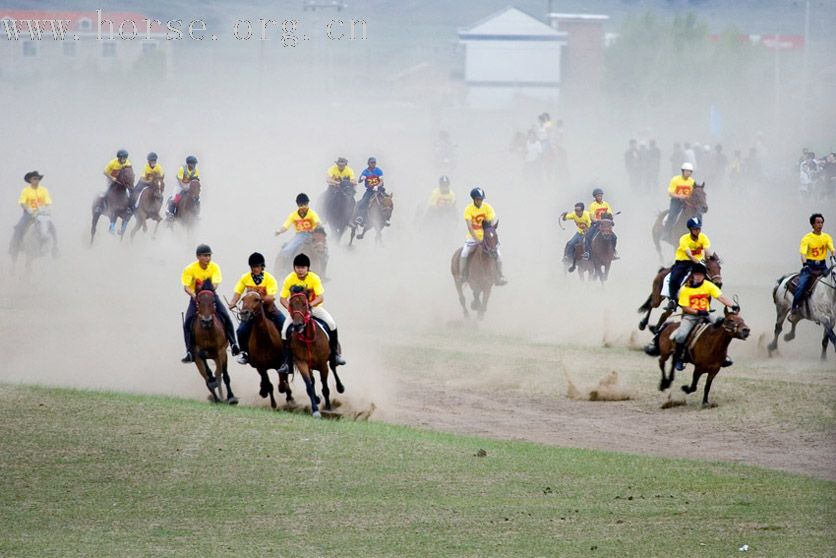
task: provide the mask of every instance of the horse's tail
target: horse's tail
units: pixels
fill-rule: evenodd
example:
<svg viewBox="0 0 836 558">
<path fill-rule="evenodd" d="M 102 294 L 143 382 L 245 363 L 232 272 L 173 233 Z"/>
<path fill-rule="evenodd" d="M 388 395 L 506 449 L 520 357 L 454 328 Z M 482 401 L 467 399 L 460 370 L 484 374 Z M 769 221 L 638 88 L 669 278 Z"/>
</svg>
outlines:
<svg viewBox="0 0 836 558">
<path fill-rule="evenodd" d="M 778 291 L 781 286 L 787 279 L 793 275 L 793 273 L 789 273 L 779 277 L 773 289 L 773 299 L 774 303 L 778 304 Z"/>
</svg>

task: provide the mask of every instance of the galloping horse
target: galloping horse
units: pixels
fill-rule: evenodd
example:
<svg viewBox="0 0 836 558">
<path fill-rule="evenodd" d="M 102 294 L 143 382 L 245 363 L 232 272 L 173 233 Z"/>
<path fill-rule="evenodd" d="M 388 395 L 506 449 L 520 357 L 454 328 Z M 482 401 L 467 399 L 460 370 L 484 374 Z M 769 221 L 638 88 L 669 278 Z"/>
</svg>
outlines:
<svg viewBox="0 0 836 558">
<path fill-rule="evenodd" d="M 240 313 L 241 321 L 253 321 L 252 328 L 246 347 L 241 349 L 247 351 L 249 356 L 249 364 L 257 370 L 261 378 L 259 395 L 264 398 L 269 395 L 271 408 L 276 408 L 276 403 L 271 382 L 268 373 L 269 369 L 278 370 L 283 364 L 283 344 L 280 332 L 272 320 L 266 318 L 262 296 L 258 292 L 252 291 L 245 294 L 242 298 L 242 309 Z M 288 382 L 288 373 L 279 373 L 279 393 L 286 393 L 286 402 L 292 402 L 293 398 Z"/>
<path fill-rule="evenodd" d="M 667 297 L 662 292 L 665 278 L 671 271 L 671 267 L 662 267 L 658 271 L 653 280 L 651 293 L 643 304 L 638 310 L 639 313 L 645 313 L 644 317 L 640 322 L 638 326 L 640 330 L 644 330 L 648 323 L 653 309 L 658 308 Z M 722 269 L 721 265 L 722 261 L 717 253 L 714 253 L 705 261 L 707 270 L 706 278 L 717 286 L 718 288 L 722 288 Z M 651 332 L 656 333 L 674 311 L 666 309 L 660 317 L 656 325 L 649 328 Z"/>
<path fill-rule="evenodd" d="M 338 186 L 329 186 L 324 195 L 325 211 L 325 219 L 335 237 L 335 242 L 339 242 L 345 230 L 349 225 L 353 217 L 356 203 L 355 198 L 355 186 L 347 179 L 343 179 Z"/>
<path fill-rule="evenodd" d="M 750 329 L 739 315 L 726 309 L 724 319 L 719 323 L 707 326 L 689 351 L 690 356 L 689 361 L 695 365 L 691 385 L 682 385 L 682 390 L 687 394 L 693 393 L 696 389 L 700 376 L 704 373 L 708 374 L 704 390 L 702 404 L 704 408 L 717 406 L 713 403 L 709 403 L 708 397 L 713 379 L 719 371 L 725 358 L 728 347 L 733 338 L 744 340 L 750 335 Z M 669 377 L 665 373 L 665 363 L 675 350 L 674 344 L 669 335 L 679 327 L 679 322 L 667 324 L 659 336 L 659 347 L 660 351 L 659 364 L 662 376 L 659 389 L 663 391 L 669 388 L 674 380 L 675 368 L 672 362 Z"/>
<path fill-rule="evenodd" d="M 227 391 L 227 401 L 231 406 L 239 403 L 231 389 L 230 380 L 227 367 L 227 353 L 228 341 L 221 321 L 216 314 L 215 297 L 214 291 L 205 288 L 196 295 L 197 317 L 192 325 L 192 333 L 195 344 L 195 363 L 211 394 L 214 402 L 219 403 L 223 398 L 223 391 L 220 381 L 222 377 Z M 208 363 L 210 359 L 215 361 L 214 377 Z"/>
<path fill-rule="evenodd" d="M 800 308 L 800 317 L 796 319 L 790 319 L 791 331 L 783 337 L 786 343 L 794 339 L 797 324 L 800 320 L 807 319 L 823 326 L 823 330 L 821 359 L 825 360 L 829 341 L 836 348 L 836 285 L 836 264 L 834 264 L 811 286 L 806 298 Z M 768 346 L 769 357 L 777 349 L 778 337 L 782 330 L 782 324 L 791 311 L 795 288 L 790 285 L 798 273 L 781 276 L 773 290 L 773 300 L 776 306 L 777 316 L 773 339 Z"/>
<path fill-rule="evenodd" d="M 94 200 L 92 208 L 91 243 L 92 245 L 96 231 L 96 226 L 101 215 L 106 214 L 110 221 L 109 232 L 114 233 L 117 218 L 121 219 L 120 237 L 124 235 L 131 213 L 129 192 L 134 182 L 134 170 L 130 167 L 122 168 L 118 175 L 112 182 L 104 195 L 98 195 Z"/>
<path fill-rule="evenodd" d="M 161 176 L 155 175 L 151 182 L 139 193 L 136 202 L 136 208 L 134 212 L 135 225 L 131 232 L 131 240 L 140 228 L 146 233 L 148 229 L 146 223 L 149 218 L 156 221 L 152 234 L 152 238 L 155 238 L 157 230 L 162 219 L 160 212 L 162 207 L 163 199 L 163 195 L 165 187 L 164 180 Z"/>
<path fill-rule="evenodd" d="M 581 281 L 590 280 L 594 278 L 594 269 L 591 261 L 583 258 L 584 248 L 583 242 L 577 242 L 571 255 L 569 253 L 570 261 L 565 262 L 564 269 L 569 274 L 572 270 L 573 261 L 578 275 Z"/>
<path fill-rule="evenodd" d="M 188 190 L 181 195 L 179 202 L 177 206 L 173 221 L 181 221 L 188 230 L 195 224 L 198 214 L 199 199 L 201 191 L 201 186 L 199 178 L 193 178 L 190 182 Z"/>
<path fill-rule="evenodd" d="M 663 241 L 677 247 L 679 239 L 685 230 L 688 219 L 695 216 L 701 216 L 708 212 L 707 200 L 705 190 L 705 183 L 700 184 L 695 184 L 690 196 L 684 200 L 684 207 L 680 212 L 676 222 L 668 230 L 663 223 L 667 215 L 669 210 L 662 211 L 658 215 L 652 229 L 652 236 L 654 244 L 661 260 L 663 259 L 660 242 Z"/>
<path fill-rule="evenodd" d="M 30 271 L 34 260 L 44 256 L 51 251 L 53 258 L 57 258 L 59 255 L 57 233 L 55 226 L 51 219 L 50 213 L 48 208 L 41 208 L 33 218 L 31 224 L 21 240 L 20 250 L 25 254 L 25 270 Z M 18 250 L 11 251 L 12 267 L 14 268 L 18 255 Z"/>
<path fill-rule="evenodd" d="M 598 278 L 602 284 L 607 280 L 611 264 L 613 260 L 614 250 L 612 243 L 612 229 L 614 224 L 611 214 L 605 213 L 599 223 L 598 231 L 595 235 L 590 244 L 590 258 L 594 277 Z"/>
<path fill-rule="evenodd" d="M 286 259 L 282 257 L 281 250 L 274 261 L 274 275 L 278 278 L 284 277 L 293 270 L 292 263 L 293 259 L 301 253 L 308 255 L 311 261 L 311 269 L 315 269 L 318 274 L 325 280 L 327 276 L 328 253 L 327 238 L 327 234 L 325 228 L 320 225 L 310 232 L 310 237 L 306 240 Z"/>
<path fill-rule="evenodd" d="M 337 391 L 343 393 L 344 387 L 337 373 L 337 369 L 330 353 L 329 338 L 324 328 L 312 317 L 307 296 L 302 287 L 294 287 L 288 300 L 288 306 L 292 322 L 288 330 L 288 340 L 295 365 L 303 379 L 311 402 L 312 415 L 318 419 L 321 415 L 319 408 L 320 400 L 315 391 L 315 381 L 311 372 L 318 369 L 322 385 L 321 391 L 325 402 L 325 411 L 331 411 L 330 391 L 327 383 L 329 364 L 335 378 Z"/>
<path fill-rule="evenodd" d="M 393 194 L 382 192 L 378 190 L 372 197 L 369 202 L 366 221 L 362 224 L 363 230 L 361 233 L 356 235 L 357 239 L 363 239 L 368 229 L 372 228 L 376 230 L 375 240 L 377 244 L 382 244 L 382 230 L 391 217 L 394 208 L 393 199 Z M 352 225 L 349 246 L 351 246 L 355 237 L 356 230 L 357 225 Z"/>
<path fill-rule="evenodd" d="M 483 241 L 470 253 L 468 267 L 468 276 L 466 281 L 462 279 L 460 267 L 460 256 L 463 248 L 458 248 L 453 254 L 451 262 L 451 271 L 465 319 L 469 317 L 469 313 L 465 303 L 463 288 L 464 282 L 469 285 L 473 294 L 473 300 L 470 306 L 472 310 L 476 311 L 479 319 L 483 318 L 492 289 L 498 276 L 497 262 L 499 238 L 496 229 L 499 225 L 492 226 L 487 221 L 483 221 Z"/>
</svg>

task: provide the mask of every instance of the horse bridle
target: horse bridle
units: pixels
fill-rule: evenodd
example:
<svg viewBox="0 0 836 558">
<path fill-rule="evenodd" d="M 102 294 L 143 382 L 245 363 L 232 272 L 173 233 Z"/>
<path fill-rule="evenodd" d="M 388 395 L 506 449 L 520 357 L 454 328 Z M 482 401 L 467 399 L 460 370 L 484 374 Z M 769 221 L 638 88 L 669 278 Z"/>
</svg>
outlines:
<svg viewBox="0 0 836 558">
<path fill-rule="evenodd" d="M 216 305 L 214 298 L 214 292 L 209 290 L 201 290 L 196 296 L 196 307 L 199 302 L 200 297 L 208 294 L 208 295 L 212 297 L 211 306 L 212 304 L 212 311 L 208 318 L 198 312 L 197 314 L 202 327 L 207 328 L 211 328 L 216 312 L 217 312 Z"/>
<path fill-rule="evenodd" d="M 259 316 L 263 311 L 262 298 L 260 294 L 256 291 L 250 291 L 244 296 L 256 295 L 258 302 L 256 310 L 250 310 L 242 306 L 241 310 L 239 312 L 240 317 L 241 321 L 249 321 Z"/>
</svg>

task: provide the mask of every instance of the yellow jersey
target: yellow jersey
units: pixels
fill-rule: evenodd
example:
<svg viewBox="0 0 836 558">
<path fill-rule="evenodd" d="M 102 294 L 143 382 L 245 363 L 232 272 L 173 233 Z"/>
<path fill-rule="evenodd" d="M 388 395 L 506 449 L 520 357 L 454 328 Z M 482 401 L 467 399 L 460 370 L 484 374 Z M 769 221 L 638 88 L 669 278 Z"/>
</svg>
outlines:
<svg viewBox="0 0 836 558">
<path fill-rule="evenodd" d="M 207 280 L 211 280 L 214 289 L 217 289 L 222 280 L 221 268 L 214 262 L 210 261 L 206 269 L 201 268 L 199 261 L 196 261 L 184 268 L 181 278 L 182 285 L 189 287 L 195 292 L 199 292 Z"/>
<path fill-rule="evenodd" d="M 114 178 L 116 178 L 121 170 L 126 167 L 131 167 L 132 165 L 128 158 L 124 164 L 119 162 L 118 158 L 114 158 L 107 164 L 104 170 L 105 173 Z"/>
<path fill-rule="evenodd" d="M 483 225 L 482 224 L 485 220 L 492 222 L 496 219 L 496 215 L 493 209 L 488 203 L 482 202 L 481 206 L 477 208 L 474 203 L 469 204 L 464 211 L 464 219 L 471 224 L 473 231 L 473 235 L 475 239 L 481 241 L 484 237 Z M 468 232 L 468 239 L 471 235 Z"/>
<path fill-rule="evenodd" d="M 341 172 L 338 167 L 335 163 L 328 169 L 327 173 L 329 177 L 335 180 L 341 180 L 347 178 L 353 180 L 355 177 L 354 171 L 347 164 Z"/>
<path fill-rule="evenodd" d="M 614 212 L 609 204 L 605 201 L 600 202 L 594 201 L 589 205 L 589 212 L 590 216 L 593 221 L 597 221 L 601 219 L 604 213 L 614 214 Z"/>
<path fill-rule="evenodd" d="M 686 179 L 679 175 L 672 178 L 669 184 L 668 191 L 670 195 L 685 196 L 690 196 L 694 187 L 694 179 L 690 177 Z"/>
<path fill-rule="evenodd" d="M 566 220 L 572 220 L 576 225 L 578 234 L 584 235 L 591 225 L 591 219 L 590 215 L 588 211 L 583 211 L 581 216 L 577 215 L 574 210 L 570 212 L 567 212 L 563 219 Z"/>
<path fill-rule="evenodd" d="M 196 178 L 199 179 L 200 175 L 197 166 L 192 170 L 189 170 L 187 166 L 180 166 L 177 173 L 177 178 L 179 182 L 183 183 L 187 183 Z"/>
<path fill-rule="evenodd" d="M 282 226 L 288 229 L 294 226 L 295 232 L 311 232 L 318 226 L 321 224 L 320 218 L 316 212 L 310 209 L 309 209 L 304 217 L 300 216 L 298 210 L 291 213 Z"/>
<path fill-rule="evenodd" d="M 160 164 L 156 164 L 153 168 L 146 162 L 143 173 L 143 177 L 149 180 L 154 176 L 164 177 L 164 172 L 163 168 Z"/>
<path fill-rule="evenodd" d="M 432 192 L 429 201 L 429 207 L 439 208 L 453 206 L 456 199 L 455 194 L 451 191 L 444 193 L 441 192 L 440 188 L 436 187 Z"/>
<path fill-rule="evenodd" d="M 19 197 L 19 204 L 23 205 L 31 209 L 37 209 L 44 206 L 53 204 L 48 190 L 45 187 L 41 186 L 34 188 L 30 185 L 23 188 Z"/>
<path fill-rule="evenodd" d="M 692 287 L 689 282 L 682 286 L 679 292 L 679 296 L 678 303 L 680 307 L 688 307 L 698 311 L 700 310 L 709 311 L 711 304 L 711 299 L 720 297 L 722 294 L 719 288 L 715 284 L 705 279 L 699 287 Z"/>
<path fill-rule="evenodd" d="M 263 278 L 260 284 L 256 285 L 251 273 L 246 273 L 239 279 L 234 288 L 234 292 L 241 295 L 245 292 L 258 292 L 262 297 L 267 296 L 276 296 L 278 292 L 278 285 L 276 280 L 270 273 L 265 271 L 263 274 Z"/>
<path fill-rule="evenodd" d="M 296 286 L 303 287 L 307 296 L 309 303 L 313 301 L 316 297 L 324 294 L 324 289 L 320 277 L 316 274 L 309 271 L 303 279 L 300 279 L 295 272 L 291 272 L 284 280 L 280 295 L 281 297 L 286 299 L 291 296 L 291 289 Z M 315 306 L 321 305 L 321 302 Z"/>
<path fill-rule="evenodd" d="M 680 239 L 678 247 L 675 256 L 675 261 L 686 261 L 690 260 L 685 249 L 690 249 L 692 256 L 698 260 L 704 260 L 704 251 L 712 246 L 707 236 L 701 232 L 696 241 L 692 238 L 690 233 L 684 234 Z"/>
<path fill-rule="evenodd" d="M 832 238 L 829 234 L 823 232 L 817 236 L 814 232 L 809 232 L 802 238 L 800 246 L 800 252 L 807 260 L 820 261 L 825 260 L 828 249 L 833 255 L 834 251 L 834 246 Z"/>
</svg>

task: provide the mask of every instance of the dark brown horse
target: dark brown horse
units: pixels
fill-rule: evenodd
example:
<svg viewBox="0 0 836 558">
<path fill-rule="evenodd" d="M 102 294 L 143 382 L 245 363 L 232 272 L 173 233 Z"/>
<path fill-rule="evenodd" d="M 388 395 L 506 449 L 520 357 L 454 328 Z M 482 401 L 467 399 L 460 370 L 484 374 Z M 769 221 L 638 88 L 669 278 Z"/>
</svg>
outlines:
<svg viewBox="0 0 836 558">
<path fill-rule="evenodd" d="M 739 314 L 726 310 L 724 319 L 717 324 L 709 325 L 689 351 L 689 361 L 695 365 L 691 385 L 682 385 L 682 389 L 686 394 L 695 393 L 699 379 L 702 374 L 708 374 L 703 394 L 702 407 L 716 407 L 716 404 L 709 402 L 708 397 L 713 379 L 719 371 L 725 359 L 730 342 L 734 339 L 746 340 L 750 333 L 749 328 Z M 667 360 L 674 352 L 675 345 L 670 336 L 679 326 L 678 322 L 666 324 L 659 337 L 659 365 L 661 372 L 660 390 L 664 391 L 670 387 L 674 379 L 675 368 L 672 361 L 669 377 L 665 372 L 665 364 Z"/>
<path fill-rule="evenodd" d="M 214 402 L 220 402 L 223 398 L 223 391 L 220 379 L 226 386 L 228 403 L 235 406 L 238 402 L 231 389 L 227 365 L 227 352 L 228 342 L 223 325 L 216 313 L 215 296 L 214 291 L 208 290 L 202 290 L 196 296 L 197 315 L 192 325 L 192 333 L 195 344 L 195 363 L 211 394 Z M 215 364 L 214 378 L 207 360 L 214 360 Z"/>
<path fill-rule="evenodd" d="M 368 229 L 372 228 L 376 231 L 375 240 L 377 244 L 382 244 L 382 230 L 390 219 L 394 209 L 393 198 L 393 194 L 382 192 L 378 190 L 372 197 L 369 202 L 366 221 L 362 225 L 363 229 L 361 233 L 356 235 L 357 239 L 363 239 Z M 356 231 L 357 225 L 352 225 L 349 245 L 352 245 Z"/>
<path fill-rule="evenodd" d="M 312 373 L 315 369 L 319 371 L 322 385 L 321 391 L 325 401 L 324 410 L 331 411 L 330 391 L 327 383 L 329 364 L 335 378 L 337 391 L 343 393 L 344 387 L 339 378 L 336 367 L 330 357 L 329 339 L 323 327 L 312 317 L 308 299 L 306 293 L 299 288 L 294 287 L 288 302 L 289 311 L 292 322 L 288 330 L 288 340 L 295 365 L 304 381 L 307 393 L 310 399 L 312 415 L 318 419 L 321 415 L 319 408 L 320 398 L 316 395 L 314 379 Z"/>
<path fill-rule="evenodd" d="M 199 178 L 192 178 L 188 190 L 181 195 L 174 217 L 169 223 L 172 227 L 174 222 L 181 222 L 188 230 L 196 223 L 199 209 L 199 201 L 201 190 L 201 184 Z"/>
<path fill-rule="evenodd" d="M 473 294 L 473 300 L 470 307 L 477 312 L 478 319 L 482 319 L 486 310 L 492 289 L 498 277 L 497 261 L 499 240 L 496 227 L 483 220 L 483 241 L 473 249 L 469 257 L 467 280 L 463 280 L 460 268 L 460 259 L 462 248 L 457 249 L 454 253 L 451 260 L 451 271 L 465 319 L 470 316 L 466 306 L 463 286 L 466 282 L 470 287 Z"/>
<path fill-rule="evenodd" d="M 259 394 L 263 399 L 269 395 L 271 407 L 275 409 L 276 405 L 272 384 L 269 378 L 268 371 L 272 369 L 277 371 L 283 365 L 283 345 L 281 334 L 274 322 L 266 317 L 262 296 L 258 292 L 252 291 L 245 294 L 241 300 L 242 308 L 240 312 L 241 321 L 252 321 L 252 329 L 246 347 L 241 349 L 247 351 L 249 356 L 249 364 L 257 370 L 261 378 L 260 390 Z M 279 393 L 286 393 L 286 402 L 292 402 L 293 398 L 288 381 L 288 373 L 279 373 Z"/>
<path fill-rule="evenodd" d="M 164 190 L 165 188 L 164 179 L 160 176 L 155 175 L 150 182 L 142 191 L 137 193 L 136 208 L 134 212 L 135 225 L 131 232 L 131 240 L 140 228 L 146 233 L 148 229 L 146 223 L 148 219 L 156 221 L 151 237 L 155 239 L 157 230 L 162 219 L 160 212 L 162 207 Z"/>
<path fill-rule="evenodd" d="M 643 331 L 647 326 L 653 309 L 658 308 L 667 297 L 662 294 L 663 286 L 665 278 L 671 271 L 671 267 L 662 267 L 658 271 L 652 282 L 651 294 L 638 310 L 639 313 L 645 313 L 644 318 L 640 322 L 638 328 Z M 706 276 L 708 280 L 715 284 L 718 288 L 722 288 L 722 261 L 717 253 L 713 253 L 706 261 L 707 274 Z M 666 309 L 660 317 L 656 325 L 650 327 L 651 332 L 656 333 L 674 311 Z"/>
<path fill-rule="evenodd" d="M 340 239 L 353 218 L 356 202 L 355 198 L 356 192 L 355 187 L 348 179 L 344 179 L 339 185 L 335 186 L 329 185 L 323 197 L 325 211 L 324 214 L 325 220 L 331 229 L 335 242 L 339 243 Z"/>
<path fill-rule="evenodd" d="M 583 258 L 584 248 L 583 240 L 575 244 L 573 254 L 568 254 L 568 241 L 565 249 L 565 253 L 570 256 L 570 261 L 565 262 L 565 271 L 569 273 L 576 270 L 581 281 L 590 280 L 593 278 L 594 269 L 590 260 L 586 260 Z"/>
<path fill-rule="evenodd" d="M 679 239 L 686 231 L 686 223 L 691 217 L 700 216 L 708 212 L 707 198 L 705 191 L 705 183 L 700 184 L 695 184 L 690 196 L 683 200 L 684 206 L 680 212 L 677 220 L 669 230 L 666 227 L 663 222 L 669 210 L 666 210 L 659 213 L 653 226 L 652 233 L 653 241 L 660 259 L 663 260 L 661 249 L 661 240 L 673 246 L 678 246 Z"/>
<path fill-rule="evenodd" d="M 120 238 L 124 233 L 131 215 L 130 200 L 130 192 L 134 183 L 134 170 L 130 167 L 124 167 L 109 186 L 105 194 L 96 196 L 92 207 L 91 244 L 93 243 L 99 218 L 104 214 L 108 217 L 110 222 L 109 233 L 115 234 L 116 220 L 121 218 Z"/>
<path fill-rule="evenodd" d="M 328 250 L 327 239 L 327 233 L 324 227 L 319 224 L 310 234 L 309 238 L 300 246 L 286 259 L 282 257 L 282 251 L 280 251 L 275 260 L 274 267 L 274 275 L 279 279 L 283 278 L 289 273 L 293 271 L 292 260 L 301 253 L 308 255 L 311 261 L 310 269 L 314 269 L 323 280 L 327 279 Z"/>
<path fill-rule="evenodd" d="M 602 284 L 607 280 L 610 268 L 614 255 L 614 249 L 612 241 L 614 223 L 612 217 L 609 213 L 605 213 L 599 223 L 597 232 L 590 243 L 590 258 L 594 277 L 600 280 Z"/>
</svg>

